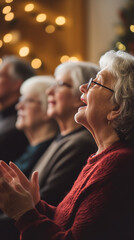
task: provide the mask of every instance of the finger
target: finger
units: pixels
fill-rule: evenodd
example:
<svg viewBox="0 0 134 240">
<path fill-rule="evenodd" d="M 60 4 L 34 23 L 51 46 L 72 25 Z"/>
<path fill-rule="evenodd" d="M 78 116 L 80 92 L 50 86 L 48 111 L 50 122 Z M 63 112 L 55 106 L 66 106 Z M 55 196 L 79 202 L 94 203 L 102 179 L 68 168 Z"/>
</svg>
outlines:
<svg viewBox="0 0 134 240">
<path fill-rule="evenodd" d="M 37 185 L 38 185 L 38 171 L 34 171 L 32 174 L 31 179 L 32 184 Z"/>
<path fill-rule="evenodd" d="M 13 178 L 10 174 L 9 171 L 7 171 L 1 164 L 0 169 L 0 176 L 4 176 L 2 177 L 6 178 L 7 181 L 10 182 L 14 179 Z"/>
<path fill-rule="evenodd" d="M 13 171 L 14 169 L 14 171 L 17 175 L 18 176 L 21 183 L 22 184 L 27 185 L 25 186 L 29 185 L 29 180 L 27 178 L 17 166 L 12 162 L 9 163 L 9 164 L 12 169 Z"/>
<path fill-rule="evenodd" d="M 10 172 L 10 175 L 14 178 L 17 176 L 15 172 L 14 172 L 12 168 L 3 161 L 0 161 L 0 167 L 4 172 L 5 174 L 6 170 L 9 174 Z"/>
</svg>

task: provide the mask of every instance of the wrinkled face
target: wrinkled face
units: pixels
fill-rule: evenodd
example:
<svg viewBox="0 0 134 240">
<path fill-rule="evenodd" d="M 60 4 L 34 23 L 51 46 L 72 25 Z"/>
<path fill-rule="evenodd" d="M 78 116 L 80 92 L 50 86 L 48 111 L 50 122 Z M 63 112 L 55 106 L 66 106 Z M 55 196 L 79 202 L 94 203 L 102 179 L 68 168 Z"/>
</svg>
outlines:
<svg viewBox="0 0 134 240">
<path fill-rule="evenodd" d="M 41 103 L 38 96 L 32 93 L 28 93 L 22 95 L 19 102 L 16 106 L 17 112 L 17 117 L 16 126 L 17 128 L 25 131 L 26 130 L 30 130 L 34 131 L 35 130 L 43 124 L 45 124 L 45 120 L 46 112 L 44 112 L 41 106 Z"/>
<path fill-rule="evenodd" d="M 74 94 L 73 83 L 68 74 L 64 74 L 59 77 L 56 78 L 56 83 L 53 87 L 49 88 L 47 92 L 48 94 L 48 112 L 47 110 L 48 115 L 55 118 L 56 119 L 66 119 L 70 116 L 74 115 L 77 110 L 77 103 L 79 99 L 79 97 Z"/>
<path fill-rule="evenodd" d="M 88 84 L 85 84 L 80 87 L 80 91 L 82 92 L 81 100 L 85 103 L 85 106 L 81 107 L 78 111 L 75 116 L 75 120 L 85 126 L 89 131 L 93 131 L 93 132 L 98 129 L 98 130 L 106 126 L 107 122 L 108 122 L 107 117 L 108 114 L 114 107 L 111 101 L 111 98 L 113 94 L 113 92 L 101 86 L 94 83 L 93 82 L 88 90 L 87 88 Z M 114 80 L 112 74 L 110 73 L 105 69 L 98 73 L 96 78 L 93 80 L 111 89 L 114 82 Z"/>
<path fill-rule="evenodd" d="M 13 92 L 14 90 L 14 86 L 16 82 L 14 79 L 13 80 L 9 73 L 9 70 L 10 66 L 8 65 L 4 65 L 6 66 L 2 66 L 0 69 L 0 100 L 3 100 L 10 96 Z"/>
</svg>

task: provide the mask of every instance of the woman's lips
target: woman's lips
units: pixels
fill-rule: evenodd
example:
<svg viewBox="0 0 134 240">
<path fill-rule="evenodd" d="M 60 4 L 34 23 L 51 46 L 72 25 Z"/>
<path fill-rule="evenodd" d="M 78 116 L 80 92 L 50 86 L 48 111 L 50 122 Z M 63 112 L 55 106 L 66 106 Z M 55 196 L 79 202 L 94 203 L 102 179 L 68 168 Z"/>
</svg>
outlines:
<svg viewBox="0 0 134 240">
<path fill-rule="evenodd" d="M 85 104 L 86 107 L 87 104 L 84 98 L 81 97 L 81 101 Z"/>
</svg>

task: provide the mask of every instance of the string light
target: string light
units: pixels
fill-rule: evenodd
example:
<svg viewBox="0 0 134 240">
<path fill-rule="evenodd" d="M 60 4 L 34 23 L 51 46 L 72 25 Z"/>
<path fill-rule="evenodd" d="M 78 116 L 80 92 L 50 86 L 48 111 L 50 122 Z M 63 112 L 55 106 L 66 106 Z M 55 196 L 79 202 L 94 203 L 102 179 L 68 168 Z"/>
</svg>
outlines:
<svg viewBox="0 0 134 240">
<path fill-rule="evenodd" d="M 7 6 L 3 8 L 2 13 L 4 14 L 8 14 L 11 10 L 11 6 Z"/>
<path fill-rule="evenodd" d="M 27 4 L 24 8 L 25 12 L 31 12 L 34 8 L 34 4 L 30 3 L 31 4 Z"/>
<path fill-rule="evenodd" d="M 8 43 L 12 41 L 12 34 L 10 33 L 8 33 L 4 35 L 3 40 L 5 43 Z"/>
<path fill-rule="evenodd" d="M 68 55 L 64 55 L 60 58 L 60 62 L 63 63 L 69 61 L 69 56 Z"/>
<path fill-rule="evenodd" d="M 42 61 L 38 58 L 36 58 L 32 60 L 31 65 L 34 69 L 37 69 L 41 67 L 42 63 Z"/>
<path fill-rule="evenodd" d="M 53 33 L 55 30 L 55 26 L 53 25 L 48 25 L 47 27 L 46 25 L 45 31 L 49 34 Z"/>
<path fill-rule="evenodd" d="M 6 3 L 10 3 L 14 1 L 12 0 L 5 0 Z"/>
<path fill-rule="evenodd" d="M 130 28 L 131 32 L 134 32 L 134 25 L 131 25 Z"/>
<path fill-rule="evenodd" d="M 29 53 L 30 52 L 29 47 L 25 46 L 21 48 L 20 47 L 19 54 L 22 58 L 23 57 L 27 56 Z"/>
<path fill-rule="evenodd" d="M 126 50 L 126 46 L 120 42 L 118 42 L 117 41 L 116 46 L 119 50 L 121 50 L 125 51 Z"/>
<path fill-rule="evenodd" d="M 40 14 L 38 14 L 36 18 L 36 21 L 39 22 L 44 22 L 46 20 L 47 16 L 46 14 L 42 13 Z"/>
<path fill-rule="evenodd" d="M 10 21 L 14 19 L 14 13 L 13 12 L 9 12 L 9 13 L 5 15 L 5 21 Z"/>
<path fill-rule="evenodd" d="M 55 22 L 57 25 L 61 25 L 60 26 L 65 24 L 66 22 L 66 18 L 62 16 L 58 16 L 55 20 Z"/>
<path fill-rule="evenodd" d="M 3 45 L 3 43 L 1 39 L 0 42 L 0 49 Z"/>
<path fill-rule="evenodd" d="M 69 58 L 69 61 L 79 61 L 79 59 L 75 56 L 73 56 Z"/>
</svg>

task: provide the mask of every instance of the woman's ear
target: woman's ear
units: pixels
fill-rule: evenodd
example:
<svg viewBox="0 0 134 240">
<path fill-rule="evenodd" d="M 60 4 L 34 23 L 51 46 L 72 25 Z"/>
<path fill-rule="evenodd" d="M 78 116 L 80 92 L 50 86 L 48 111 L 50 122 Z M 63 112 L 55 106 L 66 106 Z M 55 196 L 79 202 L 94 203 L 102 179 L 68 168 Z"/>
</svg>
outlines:
<svg viewBox="0 0 134 240">
<path fill-rule="evenodd" d="M 111 121 L 118 117 L 120 113 L 120 108 L 115 108 L 110 112 L 108 113 L 107 118 L 108 121 Z"/>
</svg>

